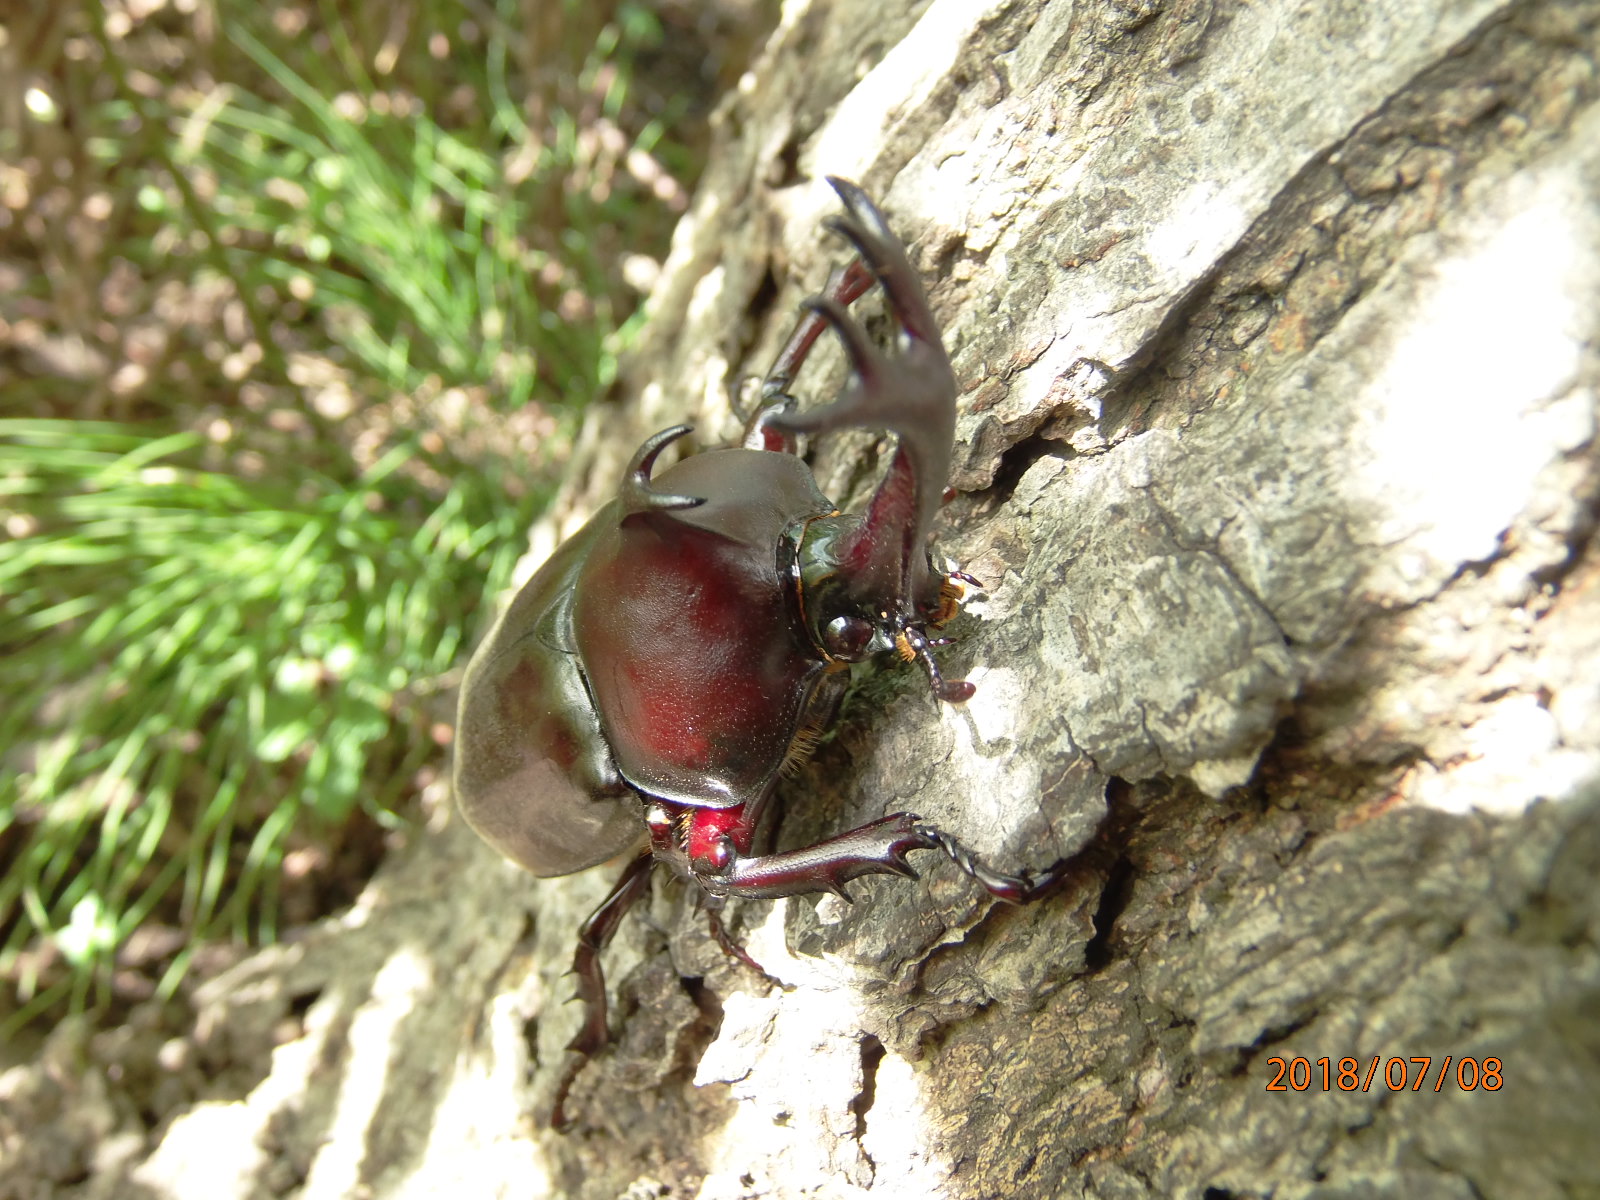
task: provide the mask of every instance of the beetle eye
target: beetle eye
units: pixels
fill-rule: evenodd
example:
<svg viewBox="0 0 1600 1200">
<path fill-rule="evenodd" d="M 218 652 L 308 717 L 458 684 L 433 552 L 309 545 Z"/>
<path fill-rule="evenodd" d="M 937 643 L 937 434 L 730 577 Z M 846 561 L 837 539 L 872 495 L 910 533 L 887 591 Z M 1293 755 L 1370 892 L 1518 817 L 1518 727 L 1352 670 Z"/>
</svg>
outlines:
<svg viewBox="0 0 1600 1200">
<path fill-rule="evenodd" d="M 862 659 L 874 634 L 874 627 L 862 617 L 842 614 L 828 622 L 823 631 L 823 644 L 826 651 L 832 658 L 853 662 Z"/>
</svg>

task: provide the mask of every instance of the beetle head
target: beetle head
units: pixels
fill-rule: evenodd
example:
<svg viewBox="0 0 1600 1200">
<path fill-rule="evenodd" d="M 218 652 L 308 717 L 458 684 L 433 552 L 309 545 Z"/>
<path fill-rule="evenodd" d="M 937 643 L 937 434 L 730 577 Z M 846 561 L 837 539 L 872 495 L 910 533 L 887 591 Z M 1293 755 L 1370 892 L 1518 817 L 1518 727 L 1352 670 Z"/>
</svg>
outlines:
<svg viewBox="0 0 1600 1200">
<path fill-rule="evenodd" d="M 835 403 L 803 414 L 786 407 L 768 415 L 765 425 L 784 433 L 817 434 L 847 428 L 883 429 L 896 435 L 896 448 L 888 470 L 861 517 L 823 517 L 808 522 L 795 550 L 795 567 L 805 625 L 816 647 L 829 659 L 848 663 L 889 647 L 921 661 L 939 698 L 958 702 L 971 696 L 971 684 L 943 680 L 929 651 L 928 627 L 949 616 L 952 584 L 932 567 L 926 546 L 949 474 L 954 433 L 956 384 L 940 333 L 922 288 L 902 246 L 873 202 L 854 183 L 829 177 L 848 215 L 828 220 L 827 227 L 849 239 L 883 289 L 902 334 L 898 354 L 887 354 L 875 347 L 838 298 L 815 296 L 804 304 L 834 328 L 852 365 L 853 377 Z"/>
</svg>

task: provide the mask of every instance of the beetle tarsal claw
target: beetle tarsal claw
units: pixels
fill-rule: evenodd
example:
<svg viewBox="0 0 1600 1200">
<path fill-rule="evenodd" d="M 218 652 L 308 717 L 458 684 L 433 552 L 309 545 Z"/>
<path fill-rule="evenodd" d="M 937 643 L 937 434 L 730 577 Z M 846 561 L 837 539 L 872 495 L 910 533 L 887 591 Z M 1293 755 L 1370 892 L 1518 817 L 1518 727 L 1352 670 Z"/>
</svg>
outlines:
<svg viewBox="0 0 1600 1200">
<path fill-rule="evenodd" d="M 656 459 L 661 451 L 672 442 L 692 432 L 693 426 L 682 424 L 661 431 L 647 439 L 637 450 L 625 470 L 619 496 L 625 516 L 643 512 L 673 511 L 697 507 L 705 503 L 705 498 L 656 491 L 651 485 L 651 474 Z"/>
<path fill-rule="evenodd" d="M 995 871 L 981 862 L 971 850 L 953 836 L 930 824 L 918 824 L 915 831 L 928 839 L 932 848 L 940 849 L 964 872 L 980 884 L 995 898 L 1011 904 L 1023 904 L 1035 899 L 1065 878 L 1065 862 L 1059 863 L 1036 875 L 1028 871 L 1015 875 Z"/>
</svg>

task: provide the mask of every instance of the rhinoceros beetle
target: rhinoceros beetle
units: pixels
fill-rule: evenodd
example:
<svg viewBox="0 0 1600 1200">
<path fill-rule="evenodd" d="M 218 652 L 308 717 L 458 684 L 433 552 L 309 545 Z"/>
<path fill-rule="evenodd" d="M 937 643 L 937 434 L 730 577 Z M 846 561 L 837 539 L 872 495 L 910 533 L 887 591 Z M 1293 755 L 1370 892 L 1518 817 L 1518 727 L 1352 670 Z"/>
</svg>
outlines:
<svg viewBox="0 0 1600 1200">
<path fill-rule="evenodd" d="M 466 821 L 493 846 L 540 877 L 576 872 L 643 845 L 610 894 L 582 928 L 573 966 L 586 1012 L 555 1101 L 553 1122 L 561 1127 L 565 1097 L 580 1066 L 609 1041 L 601 952 L 661 861 L 703 890 L 714 937 L 727 952 L 755 966 L 724 932 L 716 912 L 725 899 L 842 891 L 845 882 L 873 872 L 917 877 L 905 856 L 915 850 L 941 850 L 997 898 L 1017 903 L 1036 897 L 1055 877 L 1000 874 L 982 866 L 958 840 L 911 813 L 897 812 L 811 846 L 777 853 L 757 852 L 757 831 L 779 778 L 809 753 L 834 715 L 854 663 L 886 650 L 922 665 L 937 699 L 964 702 L 974 685 L 944 678 L 931 652 L 972 577 L 935 570 L 926 543 L 947 482 L 954 434 L 956 384 L 937 324 L 902 246 L 866 193 L 850 182 L 829 178 L 848 215 L 825 222 L 860 253 L 811 300 L 768 375 L 741 446 L 695 453 L 653 477 L 657 456 L 691 427 L 666 428 L 641 444 L 623 474 L 619 495 L 559 549 L 522 589 L 466 669 L 458 720 L 455 791 Z M 859 427 L 894 433 L 893 460 L 862 516 L 843 514 L 822 494 L 797 450 L 796 436 Z M 825 326 L 840 337 L 854 377 L 834 404 L 801 413 L 787 389 Z M 877 279 L 903 335 L 898 355 L 878 350 L 846 310 Z"/>
</svg>

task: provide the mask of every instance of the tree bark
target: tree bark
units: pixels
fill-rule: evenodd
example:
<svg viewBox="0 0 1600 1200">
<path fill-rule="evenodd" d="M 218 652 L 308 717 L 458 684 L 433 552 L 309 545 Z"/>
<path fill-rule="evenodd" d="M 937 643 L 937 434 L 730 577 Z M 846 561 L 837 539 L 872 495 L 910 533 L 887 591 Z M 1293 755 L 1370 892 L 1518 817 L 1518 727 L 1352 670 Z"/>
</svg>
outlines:
<svg viewBox="0 0 1600 1200">
<path fill-rule="evenodd" d="M 355 912 L 212 980 L 183 1070 L 207 1072 L 210 1093 L 144 1142 L 88 1075 L 33 1102 L 90 1105 L 103 1160 L 73 1195 L 157 1196 L 988 1197 L 1546 1197 L 1600 1194 L 1600 689 L 1595 437 L 1600 358 L 1600 6 L 1590 0 L 1306 3 L 1287 0 L 798 0 L 718 115 L 710 168 L 676 238 L 626 381 L 629 403 L 592 416 L 577 484 L 535 535 L 530 568 L 609 494 L 644 434 L 688 418 L 705 446 L 731 435 L 730 396 L 772 356 L 797 305 L 847 253 L 818 223 L 836 207 L 820 176 L 850 176 L 879 201 L 926 281 L 962 386 L 956 472 L 937 547 L 986 583 L 945 660 L 978 687 L 965 707 L 935 706 L 915 672 L 874 667 L 817 757 L 785 789 L 780 844 L 798 845 L 901 808 L 938 820 L 1001 868 L 1073 862 L 1066 887 L 1027 909 L 996 906 L 949 864 L 922 857 L 923 881 L 862 880 L 854 906 L 812 898 L 734 906 L 730 922 L 782 991 L 723 957 L 681 887 L 663 884 L 606 955 L 617 1043 L 577 1078 L 567 1136 L 542 1127 L 578 1014 L 564 979 L 578 922 L 608 888 L 607 871 L 538 882 L 497 861 L 451 818 L 381 873 Z M 822 489 L 847 507 L 869 492 L 883 445 L 863 435 L 818 447 Z M 845 376 L 831 347 L 800 377 L 803 400 L 825 402 Z"/>
</svg>

